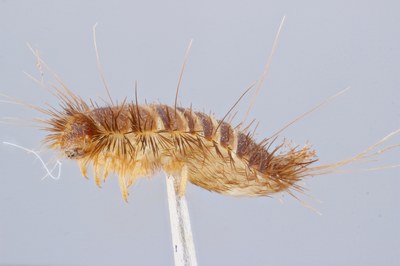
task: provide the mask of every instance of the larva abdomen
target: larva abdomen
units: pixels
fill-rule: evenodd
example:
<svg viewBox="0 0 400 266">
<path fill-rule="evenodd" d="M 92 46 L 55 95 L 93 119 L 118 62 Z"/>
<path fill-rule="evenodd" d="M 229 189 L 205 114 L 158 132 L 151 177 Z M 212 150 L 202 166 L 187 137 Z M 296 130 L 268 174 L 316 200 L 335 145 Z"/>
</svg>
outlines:
<svg viewBox="0 0 400 266">
<path fill-rule="evenodd" d="M 249 134 L 233 128 L 230 124 L 218 120 L 207 114 L 184 108 L 175 108 L 160 104 L 143 105 L 125 104 L 118 107 L 90 108 L 82 102 L 79 108 L 69 105 L 68 113 L 60 113 L 48 121 L 50 131 L 55 132 L 46 139 L 51 147 L 60 149 L 70 158 L 77 159 L 85 176 L 87 165 L 92 163 L 96 182 L 100 186 L 101 176 L 104 180 L 111 171 L 118 174 L 123 196 L 127 197 L 126 187 L 133 184 L 138 177 L 151 175 L 161 169 L 172 175 L 181 175 L 183 168 L 187 168 L 189 182 L 211 191 L 234 196 L 262 196 L 292 188 L 301 188 L 294 184 L 307 174 L 309 164 L 315 161 L 313 152 L 307 147 L 295 149 L 285 144 L 280 145 L 273 151 L 268 150 L 268 139 L 257 145 Z"/>
</svg>

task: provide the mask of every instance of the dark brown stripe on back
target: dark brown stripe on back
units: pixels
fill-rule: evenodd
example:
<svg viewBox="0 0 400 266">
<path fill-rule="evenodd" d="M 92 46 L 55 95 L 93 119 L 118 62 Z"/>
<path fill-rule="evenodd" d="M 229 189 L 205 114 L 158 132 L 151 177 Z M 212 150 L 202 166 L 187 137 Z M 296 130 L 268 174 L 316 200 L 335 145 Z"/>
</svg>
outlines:
<svg viewBox="0 0 400 266">
<path fill-rule="evenodd" d="M 238 133 L 238 142 L 236 154 L 240 157 L 246 157 L 248 161 L 248 165 L 256 169 L 261 172 L 265 172 L 264 171 L 268 165 L 269 161 L 269 154 L 265 147 L 261 145 L 257 145 L 252 138 L 247 135 L 243 133 Z"/>
<path fill-rule="evenodd" d="M 213 131 L 213 125 L 210 116 L 200 112 L 196 112 L 195 114 L 197 115 L 201 123 L 203 128 L 204 136 L 206 139 L 210 140 L 212 139 Z"/>
<path fill-rule="evenodd" d="M 163 105 L 156 105 L 155 107 L 156 111 L 160 118 L 163 123 L 164 129 L 169 130 L 171 129 L 171 115 L 168 111 L 167 106 Z"/>
<path fill-rule="evenodd" d="M 268 154 L 264 149 L 264 148 L 259 146 L 255 146 L 253 150 L 250 151 L 249 156 L 250 154 L 249 160 L 248 162 L 250 166 L 253 166 L 260 171 L 261 171 L 261 169 L 265 168 L 265 164 L 268 156 Z"/>
<path fill-rule="evenodd" d="M 220 144 L 224 147 L 226 147 L 230 145 L 233 139 L 233 130 L 231 126 L 227 123 L 226 122 L 222 122 L 220 126 Z"/>
<path fill-rule="evenodd" d="M 139 116 L 141 127 L 143 131 L 151 131 L 155 129 L 156 127 L 155 123 L 154 122 L 153 115 L 145 108 L 141 106 L 138 107 L 139 112 Z"/>
<path fill-rule="evenodd" d="M 180 108 L 176 108 L 183 113 L 184 117 L 187 122 L 188 128 L 189 128 L 189 132 L 192 133 L 195 131 L 195 120 L 193 116 L 193 113 L 191 109 Z"/>
<path fill-rule="evenodd" d="M 256 149 L 256 145 L 254 142 L 249 136 L 245 134 L 240 132 L 239 134 L 238 132 L 238 141 L 237 145 L 236 154 L 240 157 L 242 157 L 249 154 L 255 147 Z"/>
</svg>

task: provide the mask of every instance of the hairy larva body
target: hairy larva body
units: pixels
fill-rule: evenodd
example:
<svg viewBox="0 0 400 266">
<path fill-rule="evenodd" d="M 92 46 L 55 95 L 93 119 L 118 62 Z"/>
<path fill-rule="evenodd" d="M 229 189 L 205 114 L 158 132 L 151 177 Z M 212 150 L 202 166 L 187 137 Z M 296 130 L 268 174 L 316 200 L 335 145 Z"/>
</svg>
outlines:
<svg viewBox="0 0 400 266">
<path fill-rule="evenodd" d="M 315 161 L 315 154 L 307 146 L 301 149 L 292 148 L 284 143 L 270 152 L 267 139 L 257 145 L 249 134 L 234 128 L 229 124 L 204 113 L 195 112 L 190 109 L 172 107 L 160 104 L 145 105 L 125 104 L 115 107 L 92 108 L 77 99 L 75 107 L 71 102 L 67 106 L 66 113 L 59 113 L 47 122 L 52 126 L 46 129 L 54 132 L 45 139 L 52 148 L 59 149 L 69 158 L 78 160 L 82 173 L 86 176 L 88 164 L 92 163 L 96 182 L 100 186 L 101 179 L 105 180 L 110 172 L 118 173 L 123 198 L 127 198 L 127 188 L 141 176 L 150 176 L 161 169 L 174 176 L 187 176 L 187 181 L 208 190 L 235 196 L 262 196 L 292 188 L 301 188 L 294 184 L 307 174 L 309 164 Z M 185 183 L 180 192 L 184 193 Z"/>
<path fill-rule="evenodd" d="M 279 192 L 287 192 L 295 197 L 291 190 L 302 191 L 302 187 L 297 183 L 305 177 L 325 174 L 356 161 L 368 159 L 399 145 L 377 149 L 387 139 L 399 133 L 400 130 L 395 131 L 357 155 L 334 163 L 314 166 L 317 159 L 316 154 L 307 144 L 303 147 L 294 146 L 289 142 L 276 143 L 276 137 L 285 128 L 348 89 L 342 91 L 296 119 L 272 136 L 257 143 L 248 128 L 235 127 L 223 119 L 219 120 L 208 114 L 177 106 L 177 88 L 174 106 L 159 104 L 138 104 L 137 97 L 135 102 L 114 105 L 102 72 L 95 40 L 95 48 L 101 76 L 111 102 L 102 107 L 91 101 L 90 105 L 71 91 L 64 83 L 40 58 L 38 52 L 31 49 L 36 56 L 38 68 L 43 77 L 42 69 L 51 72 L 58 85 L 52 83 L 44 84 L 42 79 L 40 84 L 51 91 L 60 101 L 61 109 L 50 108 L 46 109 L 30 105 L 29 107 L 48 115 L 48 119 L 38 121 L 45 125 L 44 130 L 50 132 L 45 139 L 45 143 L 52 149 L 60 151 L 63 157 L 77 160 L 83 175 L 87 177 L 88 167 L 92 165 L 95 182 L 98 186 L 112 173 L 117 173 L 123 198 L 127 201 L 129 188 L 139 177 L 150 176 L 161 170 L 176 177 L 179 181 L 178 194 L 183 195 L 186 190 L 186 183 L 190 182 L 205 189 L 227 195 L 238 196 L 264 196 Z M 262 76 L 259 80 L 256 95 L 268 70 L 270 60 L 268 60 Z M 183 74 L 184 62 L 178 84 L 178 89 Z M 276 37 L 272 51 L 276 45 Z"/>
</svg>

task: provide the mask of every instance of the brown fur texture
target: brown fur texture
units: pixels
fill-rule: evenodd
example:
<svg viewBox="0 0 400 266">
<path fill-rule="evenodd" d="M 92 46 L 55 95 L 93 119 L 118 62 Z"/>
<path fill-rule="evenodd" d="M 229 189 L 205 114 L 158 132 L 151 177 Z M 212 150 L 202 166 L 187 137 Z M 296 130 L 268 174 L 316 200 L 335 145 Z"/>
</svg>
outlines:
<svg viewBox="0 0 400 266">
<path fill-rule="evenodd" d="M 87 176 L 87 168 L 89 164 L 93 165 L 95 180 L 98 187 L 106 179 L 110 172 L 115 172 L 119 177 L 120 187 L 125 201 L 128 196 L 127 188 L 142 176 L 151 176 L 156 172 L 162 170 L 171 175 L 180 176 L 185 167 L 190 182 L 205 189 L 223 194 L 237 196 L 263 196 L 290 189 L 302 190 L 297 182 L 309 174 L 309 165 L 316 161 L 315 154 L 308 146 L 302 148 L 292 147 L 287 143 L 283 143 L 272 149 L 271 145 L 273 141 L 266 139 L 257 144 L 249 133 L 242 132 L 223 121 L 219 121 L 209 115 L 184 108 L 176 108 L 161 104 L 139 105 L 133 103 L 107 107 L 90 106 L 68 90 L 68 94 L 60 91 L 58 95 L 62 102 L 63 111 L 46 111 L 52 117 L 45 122 L 48 126 L 44 129 L 51 132 L 45 139 L 50 148 L 58 149 L 68 158 L 78 160 L 83 175 Z"/>
</svg>

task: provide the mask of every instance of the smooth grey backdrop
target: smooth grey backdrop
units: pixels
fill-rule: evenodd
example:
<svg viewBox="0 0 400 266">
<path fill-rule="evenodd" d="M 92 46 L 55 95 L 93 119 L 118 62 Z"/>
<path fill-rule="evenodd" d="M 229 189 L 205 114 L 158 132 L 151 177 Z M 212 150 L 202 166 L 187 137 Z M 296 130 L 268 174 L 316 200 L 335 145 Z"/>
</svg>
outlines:
<svg viewBox="0 0 400 266">
<path fill-rule="evenodd" d="M 284 132 L 283 136 L 301 145 L 308 141 L 313 144 L 323 163 L 332 162 L 354 154 L 400 126 L 400 51 L 399 5 L 397 1 L 90 1 L 13 1 L 1 0 L 0 8 L 0 92 L 43 107 L 46 102 L 56 106 L 57 100 L 26 77 L 23 71 L 37 75 L 34 58 L 26 46 L 26 42 L 39 49 L 43 57 L 74 91 L 86 99 L 106 96 L 98 74 L 92 40 L 92 26 L 98 21 L 98 43 L 106 76 L 115 99 L 133 98 L 134 79 L 139 81 L 139 99 L 173 104 L 175 89 L 185 50 L 191 37 L 194 41 L 179 97 L 181 104 L 222 117 L 249 84 L 261 73 L 281 18 L 285 13 L 287 18 L 269 75 L 250 117 L 260 120 L 257 139 L 270 135 L 296 116 L 347 86 L 353 88 L 329 105 L 307 117 Z M 284 204 L 273 198 L 232 198 L 211 193 L 190 185 L 187 194 L 199 264 L 204 265 L 400 265 L 399 169 L 376 172 L 322 176 L 305 180 L 311 195 L 323 203 L 301 196 L 324 215 L 319 216 L 288 196 L 284 196 Z M 91 180 L 82 179 L 76 163 L 65 160 L 61 180 L 41 179 L 45 172 L 33 156 L 8 146 L 0 146 L 0 265 L 173 265 L 164 176 L 158 175 L 141 181 L 130 190 L 130 201 L 128 205 L 121 199 L 116 178 L 111 179 L 99 190 Z M 0 139 L 37 149 L 44 133 L 32 127 L 1 124 Z M 44 116 L 22 107 L 0 103 L 0 117 L 34 118 Z M 381 161 L 376 163 L 356 164 L 358 168 L 399 163 L 399 151 L 380 157 Z M 246 110 L 249 98 L 240 103 L 240 110 Z M 46 152 L 47 159 L 54 158 L 54 153 Z M 398 136 L 391 144 L 400 142 Z"/>
</svg>

